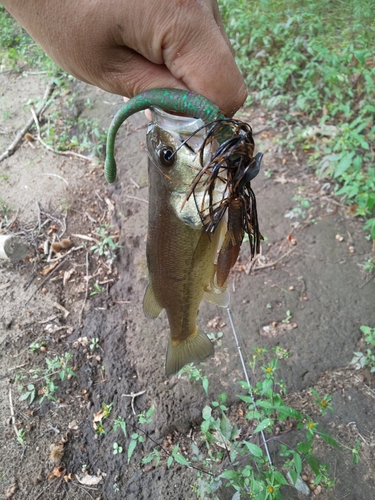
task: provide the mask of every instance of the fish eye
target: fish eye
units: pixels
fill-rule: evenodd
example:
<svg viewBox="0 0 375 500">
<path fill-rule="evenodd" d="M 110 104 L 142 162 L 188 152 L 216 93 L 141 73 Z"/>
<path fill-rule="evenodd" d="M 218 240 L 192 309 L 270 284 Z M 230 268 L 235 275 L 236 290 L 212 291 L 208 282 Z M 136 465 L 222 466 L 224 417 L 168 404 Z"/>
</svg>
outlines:
<svg viewBox="0 0 375 500">
<path fill-rule="evenodd" d="M 175 161 L 175 151 L 170 147 L 163 147 L 160 151 L 159 155 L 161 163 L 165 166 L 168 167 L 174 166 L 173 165 Z"/>
</svg>

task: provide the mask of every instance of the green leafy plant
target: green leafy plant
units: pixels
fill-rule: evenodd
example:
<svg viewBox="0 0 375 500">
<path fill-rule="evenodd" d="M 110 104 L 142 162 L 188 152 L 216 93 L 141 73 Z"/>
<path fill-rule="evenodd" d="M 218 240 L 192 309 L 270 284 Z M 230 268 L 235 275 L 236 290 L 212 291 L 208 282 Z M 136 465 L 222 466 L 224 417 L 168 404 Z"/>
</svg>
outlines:
<svg viewBox="0 0 375 500">
<path fill-rule="evenodd" d="M 93 337 L 90 342 L 90 350 L 93 351 L 97 349 L 99 349 L 99 338 L 97 337 Z"/>
<path fill-rule="evenodd" d="M 373 153 L 371 145 L 375 140 L 374 107 L 375 97 L 375 28 L 373 20 L 374 3 L 364 0 L 327 3 L 323 0 L 304 2 L 300 0 L 255 0 L 250 3 L 245 0 L 219 0 L 219 5 L 227 32 L 233 45 L 237 61 L 245 76 L 249 91 L 249 100 L 260 104 L 276 111 L 282 119 L 277 128 L 281 136 L 279 142 L 291 150 L 302 149 L 311 165 L 320 176 L 330 176 L 336 184 L 336 194 L 344 197 L 352 205 L 355 215 L 367 218 L 363 228 L 375 239 L 375 170 L 373 166 Z M 298 210 L 305 211 L 301 205 Z"/>
<path fill-rule="evenodd" d="M 114 422 L 114 426 L 113 428 L 115 432 L 120 428 L 122 431 L 125 437 L 127 437 L 126 423 L 124 418 L 122 417 L 118 417 Z"/>
<path fill-rule="evenodd" d="M 333 487 L 335 480 L 328 475 L 328 466 L 319 462 L 313 451 L 314 440 L 316 435 L 330 446 L 337 448 L 341 445 L 308 416 L 285 404 L 283 397 L 285 393 L 285 384 L 277 378 L 278 362 L 277 358 L 270 358 L 267 349 L 255 348 L 250 366 L 254 379 L 258 373 L 262 377 L 251 387 L 245 382 L 239 382 L 245 393 L 238 396 L 246 408 L 243 418 L 245 422 L 239 426 L 236 422 L 232 422 L 226 403 L 227 395 L 223 393 L 203 408 L 200 436 L 196 436 L 191 446 L 192 450 L 191 455 L 182 454 L 177 443 L 170 452 L 162 447 L 163 455 L 156 447 L 142 460 L 142 464 L 153 462 L 156 467 L 162 460 L 166 460 L 166 466 L 170 468 L 174 462 L 197 470 L 197 482 L 192 488 L 199 498 L 218 500 L 218 488 L 229 487 L 237 491 L 232 498 L 238 499 L 247 497 L 259 500 L 276 500 L 282 498 L 281 487 L 289 484 L 285 472 L 294 483 L 299 479 L 304 468 L 307 464 L 315 474 L 315 484 L 320 484 L 326 488 Z M 283 425 L 283 421 L 288 429 L 292 427 L 301 432 L 304 437 L 293 448 L 284 443 L 282 437 L 274 434 L 276 426 Z M 282 470 L 270 464 L 263 438 L 267 440 L 272 439 L 277 446 L 279 438 L 279 455 L 284 461 Z M 328 409 L 332 410 L 330 395 L 321 396 L 313 389 L 313 394 L 323 416 Z M 128 450 L 129 462 L 137 445 L 145 441 L 146 433 L 139 431 L 132 434 Z M 193 374 L 192 379 L 203 383 L 203 373 L 196 373 L 191 365 L 189 370 L 184 372 Z M 353 449 L 345 445 L 341 446 L 350 450 L 355 464 L 359 456 L 359 450 L 357 442 Z M 149 413 L 137 416 L 139 425 L 150 422 Z"/>
<path fill-rule="evenodd" d="M 143 443 L 145 440 L 145 435 L 139 431 L 131 434 L 131 438 L 128 449 L 127 453 L 128 463 L 129 463 L 132 456 L 137 445 Z M 138 415 L 138 424 L 141 425 L 148 424 L 152 422 L 152 416 L 154 412 L 154 408 L 152 406 L 147 412 L 143 412 Z"/>
<path fill-rule="evenodd" d="M 18 443 L 23 446 L 25 443 L 25 439 L 24 441 L 25 435 L 25 431 L 22 427 L 21 429 L 18 429 L 17 432 L 16 438 Z"/>
<path fill-rule="evenodd" d="M 121 454 L 123 452 L 123 448 L 116 442 L 114 443 L 113 444 L 113 453 L 114 455 L 119 454 Z"/>
<path fill-rule="evenodd" d="M 20 401 L 28 401 L 30 405 L 35 399 L 37 394 L 41 396 L 40 403 L 42 403 L 45 398 L 55 401 L 55 394 L 58 389 L 56 383 L 56 379 L 63 381 L 71 377 L 76 375 L 74 371 L 70 365 L 72 357 L 71 353 L 66 353 L 62 356 L 58 356 L 58 355 L 51 359 L 47 358 L 45 360 L 47 367 L 44 371 L 39 368 L 37 369 L 31 369 L 29 372 L 29 377 L 25 376 L 19 378 L 20 380 L 29 379 L 29 383 L 27 383 L 26 388 L 22 385 L 18 388 L 22 393 L 20 397 Z M 42 384 L 41 389 L 37 390 L 37 384 L 41 382 Z"/>
<path fill-rule="evenodd" d="M 364 271 L 367 273 L 371 274 L 372 273 L 375 271 L 375 258 L 368 258 L 364 263 L 362 266 Z"/>
<path fill-rule="evenodd" d="M 93 286 L 93 290 L 90 294 L 90 296 L 93 296 L 98 295 L 105 292 L 105 288 L 97 283 L 94 283 Z M 91 344 L 90 347 L 91 349 Z"/>
<path fill-rule="evenodd" d="M 282 323 L 287 324 L 289 324 L 292 318 L 292 315 L 290 310 L 287 310 L 286 313 L 286 319 L 285 317 L 282 321 Z"/>
<path fill-rule="evenodd" d="M 312 393 L 315 397 L 314 402 L 318 404 L 322 415 L 323 416 L 326 414 L 327 410 L 333 411 L 333 407 L 331 403 L 332 397 L 331 395 L 326 395 L 322 398 L 315 389 L 310 389 Z"/>
<path fill-rule="evenodd" d="M 351 359 L 351 364 L 355 364 L 358 368 L 362 368 L 367 366 L 370 368 L 370 372 L 375 372 L 375 354 L 371 348 L 367 348 L 365 353 L 359 352 L 354 352 L 354 356 L 352 360 Z M 362 325 L 360 329 L 364 336 L 364 342 L 369 345 L 373 347 L 375 346 L 375 329 L 368 326 Z"/>
<path fill-rule="evenodd" d="M 186 374 L 189 380 L 193 380 L 197 382 L 201 382 L 206 395 L 208 395 L 208 389 L 209 383 L 207 375 L 203 375 L 202 370 L 197 368 L 193 363 L 189 363 L 191 364 L 186 365 L 179 371 L 178 376 L 180 378 L 185 374 Z"/>
<path fill-rule="evenodd" d="M 20 70 L 26 64 L 32 66 L 34 71 L 39 70 L 44 71 L 49 74 L 53 74 L 56 71 L 57 67 L 51 60 L 31 38 L 26 32 L 7 12 L 4 7 L 0 6 L 0 68 L 5 69 Z"/>
<path fill-rule="evenodd" d="M 219 347 L 222 345 L 223 332 L 219 331 L 216 335 L 212 332 L 207 334 L 207 337 L 214 343 Z"/>
<path fill-rule="evenodd" d="M 36 388 L 34 384 L 27 384 L 26 389 L 20 397 L 19 399 L 20 401 L 24 401 L 28 400 L 29 404 L 32 404 L 35 399 L 36 395 Z"/>
<path fill-rule="evenodd" d="M 114 241 L 112 236 L 108 232 L 108 225 L 103 225 L 95 230 L 100 238 L 99 242 L 91 247 L 90 250 L 96 253 L 100 256 L 106 256 L 108 260 L 113 261 L 115 257 L 115 253 L 118 248 L 121 248 L 121 245 Z"/>
<path fill-rule="evenodd" d="M 29 348 L 31 351 L 33 353 L 40 350 L 40 348 L 45 346 L 47 344 L 44 342 L 32 342 L 29 347 Z"/>
</svg>

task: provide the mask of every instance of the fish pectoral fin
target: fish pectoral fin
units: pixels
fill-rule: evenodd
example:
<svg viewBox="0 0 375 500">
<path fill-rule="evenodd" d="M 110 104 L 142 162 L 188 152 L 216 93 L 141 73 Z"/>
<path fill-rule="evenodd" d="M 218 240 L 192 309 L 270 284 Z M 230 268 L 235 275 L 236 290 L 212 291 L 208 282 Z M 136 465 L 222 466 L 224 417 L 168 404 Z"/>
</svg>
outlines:
<svg viewBox="0 0 375 500">
<path fill-rule="evenodd" d="M 166 375 L 170 376 L 178 372 L 185 365 L 192 362 L 201 362 L 214 354 L 214 349 L 213 345 L 204 332 L 197 328 L 196 333 L 188 338 L 180 342 L 174 342 L 170 339 L 167 351 L 166 366 Z"/>
<path fill-rule="evenodd" d="M 155 296 L 151 283 L 149 283 L 146 289 L 143 301 L 143 309 L 146 317 L 154 319 L 158 317 L 163 308 L 158 302 Z"/>
<path fill-rule="evenodd" d="M 223 289 L 221 292 L 221 289 L 215 289 L 220 291 L 218 293 L 214 291 L 205 291 L 203 295 L 203 300 L 214 304 L 220 307 L 228 307 L 229 305 L 230 299 L 230 295 L 228 289 Z"/>
</svg>

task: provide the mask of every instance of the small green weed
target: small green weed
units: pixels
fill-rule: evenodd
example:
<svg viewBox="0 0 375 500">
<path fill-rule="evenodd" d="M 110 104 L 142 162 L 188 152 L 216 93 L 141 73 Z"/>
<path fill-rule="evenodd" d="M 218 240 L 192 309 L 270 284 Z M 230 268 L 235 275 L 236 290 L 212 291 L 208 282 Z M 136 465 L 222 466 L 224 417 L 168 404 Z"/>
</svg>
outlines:
<svg viewBox="0 0 375 500">
<path fill-rule="evenodd" d="M 285 317 L 282 321 L 282 323 L 287 324 L 289 324 L 292 318 L 292 315 L 290 310 L 287 310 L 286 313 L 286 319 Z"/>
<path fill-rule="evenodd" d="M 58 389 L 56 383 L 56 379 L 63 381 L 66 379 L 76 375 L 70 364 L 72 357 L 71 353 L 66 353 L 62 356 L 56 356 L 52 359 L 46 358 L 45 360 L 47 367 L 44 371 L 40 369 L 33 369 L 29 371 L 29 376 L 18 377 L 17 380 L 30 379 L 26 386 L 20 384 L 19 389 L 22 393 L 20 397 L 20 401 L 28 401 L 31 405 L 38 394 L 41 396 L 40 403 L 46 398 L 56 402 L 55 394 Z M 42 387 L 37 391 L 37 383 L 42 381 Z M 30 346 L 36 347 L 35 343 Z"/>
<path fill-rule="evenodd" d="M 100 237 L 100 241 L 89 249 L 100 256 L 104 256 L 107 257 L 108 261 L 112 262 L 115 258 L 115 253 L 117 249 L 121 248 L 121 245 L 114 241 L 112 236 L 108 232 L 108 225 L 102 225 L 101 227 L 96 229 L 96 234 Z"/>
<path fill-rule="evenodd" d="M 207 334 L 207 337 L 214 343 L 219 347 L 222 345 L 223 332 L 219 331 L 215 336 L 215 333 L 212 332 Z"/>
<path fill-rule="evenodd" d="M 115 443 L 117 442 L 113 443 L 113 453 L 114 455 L 119 454 L 121 454 L 123 452 L 123 448 L 117 443 Z"/>
<path fill-rule="evenodd" d="M 16 438 L 18 443 L 23 446 L 25 443 L 25 439 L 24 441 L 25 435 L 25 430 L 22 428 L 17 430 L 17 434 Z"/>
<path fill-rule="evenodd" d="M 90 296 L 93 296 L 98 295 L 105 292 L 105 288 L 97 283 L 93 284 L 93 290 L 90 294 Z M 91 349 L 91 344 L 90 347 Z"/>
<path fill-rule="evenodd" d="M 35 399 L 36 395 L 36 388 L 34 384 L 28 384 L 26 387 L 26 389 L 24 393 L 20 396 L 19 401 L 25 401 L 29 400 L 28 403 L 31 404 L 32 404 Z"/>
<path fill-rule="evenodd" d="M 98 337 L 94 337 L 91 339 L 90 346 L 90 350 L 93 351 L 100 348 L 99 343 L 99 339 Z"/>
<path fill-rule="evenodd" d="M 206 395 L 208 395 L 208 388 L 209 384 L 208 377 L 204 375 L 203 376 L 202 370 L 197 368 L 193 363 L 189 363 L 191 364 L 186 365 L 180 370 L 178 374 L 178 378 L 181 378 L 183 374 L 186 374 L 189 380 L 193 380 L 196 382 L 201 382 Z"/>
<path fill-rule="evenodd" d="M 44 342 L 33 342 L 29 345 L 29 349 L 30 349 L 32 353 L 34 353 L 40 350 L 41 347 L 45 347 L 46 343 Z"/>
<path fill-rule="evenodd" d="M 362 266 L 363 270 L 367 273 L 370 274 L 374 272 L 375 270 L 375 258 L 369 258 L 368 257 Z"/>
<path fill-rule="evenodd" d="M 356 367 L 361 368 L 368 366 L 371 372 L 375 372 L 375 354 L 371 348 L 367 348 L 365 353 L 359 352 L 354 352 L 354 356 L 352 360 L 351 359 L 351 364 L 356 365 Z M 375 328 L 368 327 L 363 325 L 360 329 L 364 336 L 364 341 L 371 346 L 375 347 Z"/>
<path fill-rule="evenodd" d="M 128 449 L 127 455 L 128 463 L 129 463 L 132 456 L 137 445 L 143 443 L 145 440 L 145 435 L 139 432 L 135 432 L 130 435 L 131 438 Z M 154 408 L 152 406 L 147 412 L 143 412 L 138 415 L 138 424 L 141 425 L 150 424 L 152 421 L 152 416 L 154 412 Z"/>
</svg>

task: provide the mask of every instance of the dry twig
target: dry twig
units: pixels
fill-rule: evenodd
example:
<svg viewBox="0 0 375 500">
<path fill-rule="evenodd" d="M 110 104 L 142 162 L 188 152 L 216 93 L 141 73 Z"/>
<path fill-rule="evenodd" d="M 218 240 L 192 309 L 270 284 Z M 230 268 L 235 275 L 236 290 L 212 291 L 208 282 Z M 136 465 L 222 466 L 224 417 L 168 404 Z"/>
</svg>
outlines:
<svg viewBox="0 0 375 500">
<path fill-rule="evenodd" d="M 84 299 L 79 315 L 79 325 L 83 324 L 82 323 L 82 317 L 83 311 L 87 301 L 89 289 L 89 254 L 90 253 L 86 252 L 86 291 Z"/>
<path fill-rule="evenodd" d="M 137 393 L 130 392 L 132 393 L 128 394 L 122 394 L 122 397 L 130 397 L 132 398 L 131 403 L 131 407 L 134 415 L 136 415 L 135 409 L 134 406 L 134 401 L 137 396 L 143 395 L 146 391 L 144 390 Z"/>
<path fill-rule="evenodd" d="M 59 151 L 53 148 L 46 143 L 42 140 L 40 132 L 40 128 L 38 118 L 33 108 L 31 108 L 31 112 L 33 117 L 33 120 L 37 129 L 37 138 L 40 143 L 47 149 L 55 154 L 63 156 L 73 156 L 85 161 L 89 161 L 89 162 L 93 161 L 93 158 L 87 157 L 78 153 L 77 153 L 70 151 Z"/>
<path fill-rule="evenodd" d="M 0 157 L 0 162 L 13 154 L 26 133 L 34 123 L 34 118 L 33 116 L 17 134 L 13 141 L 8 147 L 5 151 Z M 54 83 L 54 79 L 51 79 L 47 86 L 44 94 L 42 103 L 35 113 L 38 118 L 42 114 L 52 101 L 49 98 L 53 91 L 55 85 Z"/>
</svg>

